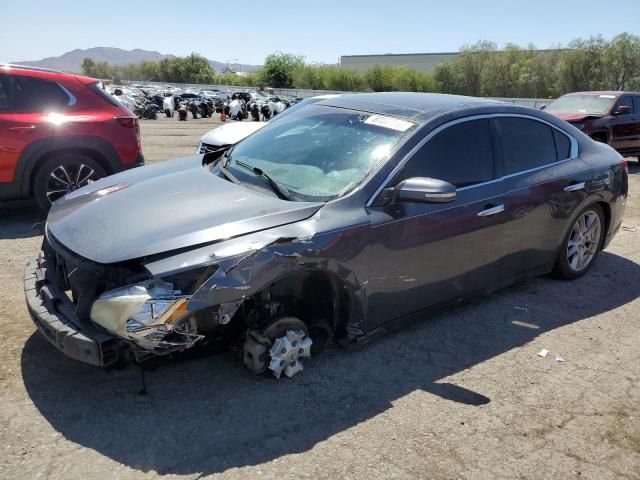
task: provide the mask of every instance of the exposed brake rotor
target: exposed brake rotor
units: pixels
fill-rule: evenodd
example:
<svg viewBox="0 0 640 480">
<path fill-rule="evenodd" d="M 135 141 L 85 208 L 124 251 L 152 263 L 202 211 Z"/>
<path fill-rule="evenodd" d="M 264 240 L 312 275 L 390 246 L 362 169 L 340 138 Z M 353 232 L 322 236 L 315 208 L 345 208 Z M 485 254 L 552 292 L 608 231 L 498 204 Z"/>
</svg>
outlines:
<svg viewBox="0 0 640 480">
<path fill-rule="evenodd" d="M 310 358 L 313 341 L 309 336 L 307 327 L 300 319 L 293 317 L 283 317 L 273 322 L 260 331 L 249 331 L 246 336 L 244 346 L 244 363 L 253 373 L 260 374 L 270 369 L 276 378 L 280 378 L 283 372 L 288 378 L 303 370 L 301 359 Z"/>
<path fill-rule="evenodd" d="M 269 352 L 270 358 L 269 369 L 273 371 L 275 377 L 279 379 L 284 370 L 286 377 L 291 377 L 304 369 L 300 359 L 305 358 L 310 358 L 312 341 L 310 337 L 300 330 L 296 331 L 288 330 L 285 335 L 275 339 Z"/>
</svg>

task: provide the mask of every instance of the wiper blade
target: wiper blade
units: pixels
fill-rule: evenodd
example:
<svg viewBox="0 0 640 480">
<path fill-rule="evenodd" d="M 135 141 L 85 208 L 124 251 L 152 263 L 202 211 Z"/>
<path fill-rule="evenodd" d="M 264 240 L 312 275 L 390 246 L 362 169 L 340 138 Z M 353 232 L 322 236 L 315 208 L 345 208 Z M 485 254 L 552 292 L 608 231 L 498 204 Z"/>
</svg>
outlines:
<svg viewBox="0 0 640 480">
<path fill-rule="evenodd" d="M 222 172 L 225 177 L 231 181 L 236 184 L 240 183 L 237 178 L 228 171 L 222 163 L 219 163 L 218 166 L 219 170 Z"/>
<path fill-rule="evenodd" d="M 259 168 L 238 160 L 234 160 L 236 164 L 244 168 L 265 179 L 276 193 L 283 198 L 289 200 L 295 200 L 294 195 L 281 185 L 265 172 Z"/>
</svg>

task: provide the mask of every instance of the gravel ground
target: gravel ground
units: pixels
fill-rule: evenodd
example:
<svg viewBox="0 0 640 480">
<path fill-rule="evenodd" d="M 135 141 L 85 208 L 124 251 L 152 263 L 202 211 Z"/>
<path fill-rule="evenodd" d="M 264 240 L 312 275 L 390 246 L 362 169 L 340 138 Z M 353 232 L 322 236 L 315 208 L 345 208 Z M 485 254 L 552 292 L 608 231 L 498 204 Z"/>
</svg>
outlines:
<svg viewBox="0 0 640 480">
<path fill-rule="evenodd" d="M 292 380 L 259 379 L 248 374 L 234 355 L 228 354 L 164 365 L 147 374 L 148 395 L 139 397 L 140 379 L 137 369 L 104 371 L 68 360 L 38 334 L 28 315 L 22 292 L 22 270 L 41 244 L 39 219 L 31 202 L 0 204 L 0 317 L 3 323 L 0 377 L 0 478 L 145 479 L 166 475 L 175 478 L 300 478 L 559 479 L 584 478 L 597 480 L 640 477 L 640 167 L 631 161 L 630 193 L 624 227 L 587 276 L 570 283 L 539 277 L 475 302 L 437 315 L 356 351 L 331 351 L 309 363 L 306 371 Z M 165 118 L 142 122 L 144 152 L 149 162 L 191 154 L 201 134 L 213 126 L 213 119 L 182 122 Z M 545 359 L 535 355 L 544 347 L 551 352 Z M 567 361 L 556 362 L 557 353 Z"/>
</svg>

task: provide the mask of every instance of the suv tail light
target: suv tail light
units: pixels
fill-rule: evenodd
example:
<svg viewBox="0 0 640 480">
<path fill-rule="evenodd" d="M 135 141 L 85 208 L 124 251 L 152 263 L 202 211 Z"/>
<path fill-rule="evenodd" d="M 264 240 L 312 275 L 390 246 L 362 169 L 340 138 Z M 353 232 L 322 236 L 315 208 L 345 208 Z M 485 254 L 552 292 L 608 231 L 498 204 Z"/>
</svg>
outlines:
<svg viewBox="0 0 640 480">
<path fill-rule="evenodd" d="M 122 116 L 124 117 L 115 117 L 115 119 L 118 123 L 124 127 L 129 128 L 137 128 L 138 126 L 138 119 L 134 117 L 128 117 Z"/>
<path fill-rule="evenodd" d="M 621 166 L 624 172 L 627 173 L 628 173 L 628 165 L 626 157 L 625 159 L 624 157 L 621 163 Z"/>
</svg>

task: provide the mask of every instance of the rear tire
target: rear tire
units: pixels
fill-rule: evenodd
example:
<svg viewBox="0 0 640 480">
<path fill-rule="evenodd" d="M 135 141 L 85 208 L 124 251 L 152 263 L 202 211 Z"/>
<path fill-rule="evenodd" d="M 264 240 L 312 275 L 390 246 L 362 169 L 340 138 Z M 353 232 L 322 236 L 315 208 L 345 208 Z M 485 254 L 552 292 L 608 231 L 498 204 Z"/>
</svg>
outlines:
<svg viewBox="0 0 640 480">
<path fill-rule="evenodd" d="M 557 277 L 570 280 L 575 279 L 585 274 L 593 265 L 603 245 L 605 236 L 605 218 L 602 208 L 595 203 L 583 209 L 573 222 L 563 240 L 553 272 Z"/>
<path fill-rule="evenodd" d="M 33 195 L 40 209 L 44 212 L 48 212 L 53 202 L 70 192 L 87 185 L 92 181 L 98 180 L 107 174 L 103 167 L 95 160 L 85 155 L 73 153 L 66 153 L 56 155 L 46 161 L 37 171 L 33 180 Z"/>
</svg>

